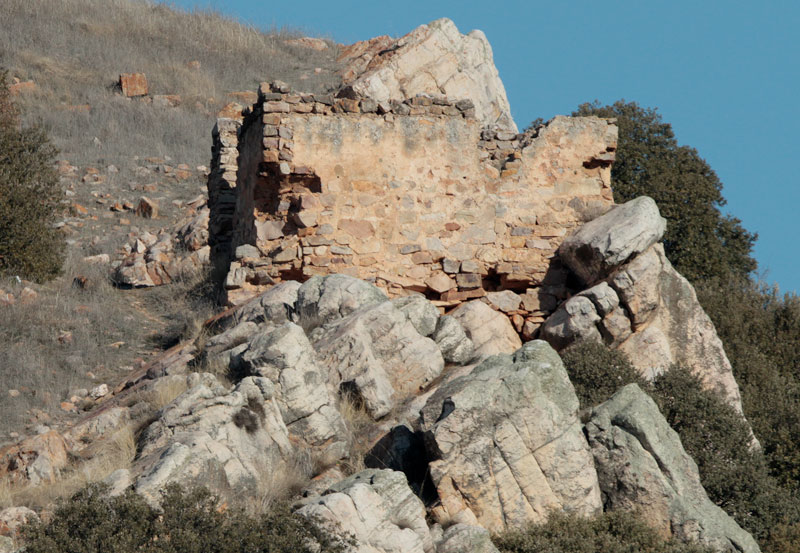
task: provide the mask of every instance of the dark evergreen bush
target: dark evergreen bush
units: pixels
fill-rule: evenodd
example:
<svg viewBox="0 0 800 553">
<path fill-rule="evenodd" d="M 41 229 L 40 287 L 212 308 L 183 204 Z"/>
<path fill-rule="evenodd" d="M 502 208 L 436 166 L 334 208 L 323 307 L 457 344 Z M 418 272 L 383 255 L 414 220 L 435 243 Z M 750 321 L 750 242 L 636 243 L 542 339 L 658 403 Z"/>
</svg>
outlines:
<svg viewBox="0 0 800 553">
<path fill-rule="evenodd" d="M 11 101 L 7 85 L 7 74 L 0 71 L 0 275 L 14 275 L 41 281 L 51 278 L 59 273 L 64 257 L 64 239 L 54 226 L 61 195 L 58 178 L 53 167 L 56 151 L 50 144 L 44 132 L 34 127 L 20 128 L 16 111 Z"/>
<path fill-rule="evenodd" d="M 573 115 L 616 118 L 619 131 L 618 147 L 611 173 L 615 201 L 621 203 L 642 195 L 648 195 L 656 201 L 662 216 L 668 220 L 667 230 L 663 240 L 666 255 L 678 271 L 694 283 L 706 278 L 733 275 L 746 278 L 756 269 L 756 262 L 751 253 L 757 235 L 748 232 L 738 219 L 722 213 L 720 209 L 726 202 L 722 194 L 722 184 L 715 172 L 694 148 L 679 144 L 669 123 L 664 122 L 656 109 L 640 107 L 637 103 L 620 100 L 611 105 L 602 105 L 597 102 L 580 105 Z"/>
<path fill-rule="evenodd" d="M 612 350 L 603 344 L 595 342 L 582 342 L 568 348 L 562 352 L 561 356 L 570 379 L 574 387 L 582 408 L 595 406 L 607 400 L 620 388 L 630 383 L 639 383 L 644 389 L 647 385 L 622 351 Z"/>
<path fill-rule="evenodd" d="M 495 537 L 495 543 L 502 553 L 695 553 L 711 553 L 713 550 L 694 544 L 689 544 L 664 539 L 633 513 L 619 511 L 605 513 L 588 519 L 573 515 L 557 514 L 550 517 L 547 523 L 540 525 L 534 525 L 524 530 L 513 530 Z"/>
<path fill-rule="evenodd" d="M 653 381 L 650 392 L 670 425 L 679 433 L 684 448 L 697 464 L 703 485 L 710 498 L 762 543 L 767 541 L 772 530 L 783 524 L 791 524 L 800 521 L 800 500 L 776 481 L 770 474 L 763 453 L 751 447 L 751 439 L 747 424 L 735 410 L 713 393 L 703 389 L 698 379 L 683 367 L 675 366 Z"/>
<path fill-rule="evenodd" d="M 91 485 L 60 504 L 49 522 L 30 524 L 22 530 L 27 553 L 313 553 L 342 553 L 347 550 L 348 541 L 325 531 L 316 523 L 292 514 L 283 504 L 260 516 L 251 516 L 241 510 L 223 505 L 204 488 L 186 491 L 175 485 L 169 485 L 164 494 L 161 513 L 149 505 L 141 496 L 130 490 L 115 498 L 107 497 L 105 486 Z"/>
</svg>

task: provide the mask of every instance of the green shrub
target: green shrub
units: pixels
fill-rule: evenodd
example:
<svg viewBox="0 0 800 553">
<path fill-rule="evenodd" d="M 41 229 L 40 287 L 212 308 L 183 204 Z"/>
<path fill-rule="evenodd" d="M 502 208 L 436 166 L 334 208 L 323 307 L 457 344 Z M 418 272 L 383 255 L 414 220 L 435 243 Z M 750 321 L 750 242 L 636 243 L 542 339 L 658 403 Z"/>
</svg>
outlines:
<svg viewBox="0 0 800 553">
<path fill-rule="evenodd" d="M 698 379 L 683 367 L 674 366 L 653 381 L 649 391 L 658 404 L 667 421 L 679 434 L 684 448 L 697 464 L 703 485 L 712 501 L 719 505 L 758 540 L 764 544 L 773 529 L 784 523 L 793 523 L 800 520 L 800 501 L 790 492 L 780 486 L 770 474 L 763 453 L 751 449 L 748 425 L 734 409 L 714 394 L 702 388 Z"/>
<path fill-rule="evenodd" d="M 616 118 L 619 131 L 616 159 L 611 170 L 612 185 L 615 201 L 621 203 L 642 195 L 648 195 L 656 201 L 662 216 L 667 219 L 667 230 L 663 240 L 666 255 L 680 273 L 694 283 L 710 277 L 730 274 L 746 277 L 756 269 L 756 262 L 751 253 L 757 235 L 749 233 L 736 218 L 723 214 L 720 209 L 726 202 L 722 194 L 722 183 L 714 171 L 694 148 L 679 144 L 669 123 L 664 122 L 656 109 L 640 107 L 637 103 L 620 100 L 611 105 L 602 106 L 598 102 L 582 104 L 572 115 Z"/>
<path fill-rule="evenodd" d="M 504 553 L 694 553 L 709 553 L 714 550 L 694 544 L 687 544 L 672 540 L 666 540 L 633 513 L 618 511 L 601 514 L 593 518 L 582 518 L 576 515 L 556 514 L 550 517 L 547 523 L 540 525 L 533 525 L 524 530 L 512 530 L 494 538 L 496 546 Z"/>
<path fill-rule="evenodd" d="M 339 553 L 346 550 L 348 541 L 328 533 L 315 523 L 292 514 L 284 504 L 261 516 L 251 516 L 238 509 L 227 508 L 205 489 L 185 491 L 176 485 L 170 485 L 164 493 L 161 512 L 153 508 L 140 496 L 131 490 L 115 498 L 108 497 L 104 486 L 92 485 L 75 494 L 69 501 L 61 503 L 48 523 L 33 523 L 22 529 L 27 553 L 198 553 L 300 553 L 316 551 L 320 553 Z"/>
<path fill-rule="evenodd" d="M 582 408 L 595 406 L 607 400 L 620 388 L 630 383 L 637 383 L 645 389 L 647 385 L 622 351 L 612 350 L 603 344 L 594 342 L 583 342 L 568 348 L 562 352 L 561 356 L 570 379 L 574 387 Z"/>
<path fill-rule="evenodd" d="M 54 225 L 60 197 L 59 180 L 52 166 L 56 153 L 43 132 L 36 128 L 19 128 L 15 111 L 10 99 L 7 83 L 7 74 L 3 71 L 0 75 L 0 275 L 16 275 L 37 280 L 46 280 L 58 274 L 63 261 L 64 240 Z"/>
<path fill-rule="evenodd" d="M 710 498 L 762 543 L 765 552 L 771 551 L 765 544 L 776 542 L 782 547 L 791 544 L 800 552 L 800 542 L 796 525 L 800 520 L 800 501 L 770 473 L 770 459 L 775 457 L 775 447 L 769 446 L 762 451 L 752 451 L 749 426 L 734 409 L 714 394 L 704 389 L 698 379 L 688 370 L 676 365 L 650 383 L 643 381 L 624 354 L 597 343 L 583 343 L 562 351 L 562 358 L 583 409 L 606 401 L 618 388 L 635 381 L 654 398 L 669 424 L 679 433 L 684 448 L 697 464 L 702 482 Z M 767 410 L 768 391 L 778 406 L 768 418 L 784 417 L 782 409 L 791 393 L 784 388 L 779 388 L 777 379 L 787 379 L 770 367 L 759 374 L 762 379 L 759 384 L 764 393 L 762 407 Z M 789 441 L 783 449 L 794 451 L 799 447 Z M 777 429 L 786 428 L 786 423 L 776 422 Z M 773 436 L 765 428 L 761 435 Z"/>
<path fill-rule="evenodd" d="M 744 411 L 762 445 L 771 473 L 783 486 L 797 490 L 800 486 L 800 299 L 795 295 L 781 296 L 776 289 L 747 281 L 730 279 L 707 281 L 697 287 L 698 296 L 717 329 L 733 368 L 735 378 L 741 389 Z"/>
</svg>

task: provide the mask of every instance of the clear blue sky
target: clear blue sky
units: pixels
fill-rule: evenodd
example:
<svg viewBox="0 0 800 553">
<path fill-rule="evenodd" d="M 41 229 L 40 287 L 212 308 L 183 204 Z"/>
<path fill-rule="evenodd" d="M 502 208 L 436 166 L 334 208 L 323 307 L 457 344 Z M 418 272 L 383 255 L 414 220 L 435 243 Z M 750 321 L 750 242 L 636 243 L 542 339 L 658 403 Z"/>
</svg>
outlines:
<svg viewBox="0 0 800 553">
<path fill-rule="evenodd" d="M 291 27 L 346 44 L 384 34 L 399 36 L 422 24 L 443 16 L 452 19 L 463 33 L 476 28 L 484 31 L 492 45 L 495 62 L 503 79 L 517 124 L 522 127 L 535 118 L 570 113 L 578 104 L 596 99 L 609 104 L 621 98 L 659 109 L 665 121 L 672 124 L 679 142 L 695 147 L 721 178 L 728 203 L 723 209 L 742 220 L 746 229 L 759 233 L 755 254 L 767 282 L 778 282 L 781 291 L 800 291 L 800 250 L 797 240 L 800 229 L 800 181 L 794 163 L 800 162 L 800 111 L 797 98 L 800 88 L 800 1 L 691 0 L 653 1 L 630 0 L 572 1 L 567 2 L 528 0 L 483 2 L 407 0 L 399 3 L 307 0 L 299 2 L 260 2 L 256 0 L 177 0 L 176 5 L 210 7 L 259 27 Z"/>
</svg>

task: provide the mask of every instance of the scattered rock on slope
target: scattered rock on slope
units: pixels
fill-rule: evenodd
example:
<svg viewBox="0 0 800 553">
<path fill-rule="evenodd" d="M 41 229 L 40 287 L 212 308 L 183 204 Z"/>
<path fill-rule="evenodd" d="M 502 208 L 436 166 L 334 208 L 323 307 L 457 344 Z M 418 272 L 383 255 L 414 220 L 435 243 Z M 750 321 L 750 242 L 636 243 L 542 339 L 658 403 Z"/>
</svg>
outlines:
<svg viewBox="0 0 800 553">
<path fill-rule="evenodd" d="M 711 502 L 701 484 L 696 464 L 683 448 L 678 435 L 667 423 L 654 401 L 635 384 L 630 384 L 617 392 L 611 399 L 594 409 L 586 430 L 607 508 L 638 511 L 650 525 L 666 536 L 674 536 L 682 540 L 694 541 L 714 547 L 721 551 L 737 551 L 747 553 L 759 553 L 759 548 L 754 539 L 720 508 Z"/>
</svg>

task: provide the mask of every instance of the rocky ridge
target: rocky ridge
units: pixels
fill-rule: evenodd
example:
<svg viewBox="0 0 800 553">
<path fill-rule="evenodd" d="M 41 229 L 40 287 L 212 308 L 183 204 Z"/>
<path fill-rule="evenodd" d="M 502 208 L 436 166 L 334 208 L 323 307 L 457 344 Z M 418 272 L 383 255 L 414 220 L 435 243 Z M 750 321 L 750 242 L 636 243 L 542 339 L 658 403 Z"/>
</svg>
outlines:
<svg viewBox="0 0 800 553">
<path fill-rule="evenodd" d="M 536 226 L 563 229 L 546 243 L 553 255 L 538 258 L 544 267 L 534 301 L 527 291 L 534 280 L 528 273 L 521 292 L 512 261 L 496 289 L 484 290 L 482 268 L 470 252 L 448 273 L 446 256 L 435 260 L 457 289 L 483 291 L 451 302 L 414 292 L 414 283 L 374 278 L 369 281 L 342 273 L 259 275 L 264 256 L 257 244 L 241 244 L 228 253 L 235 258 L 227 279 L 263 278 L 264 289 L 206 324 L 210 334 L 195 343 L 182 344 L 99 397 L 98 407 L 79 423 L 61 433 L 53 431 L 0 451 L 0 475 L 29 486 L 56 481 L 68 471 L 68 458 L 86 458 L 134 420 L 144 424 L 133 463 L 105 478 L 116 494 L 130 486 L 155 503 L 165 483 L 204 484 L 226 499 L 275 491 L 293 476 L 307 483 L 295 506 L 299 515 L 320 518 L 333 529 L 354 535 L 358 552 L 495 551 L 488 534 L 543 521 L 555 510 L 588 516 L 609 509 L 642 510 L 647 521 L 665 535 L 706 544 L 723 551 L 759 552 L 756 542 L 706 496 L 693 463 L 653 402 L 635 386 L 625 387 L 581 422 L 576 394 L 556 350 L 583 340 L 597 340 L 627 352 L 638 369 L 650 377 L 674 362 L 687 363 L 709 388 L 720 391 L 741 412 L 738 389 L 721 345 L 690 284 L 670 266 L 659 243 L 665 224 L 649 197 L 611 208 L 598 193 L 593 204 L 555 178 L 544 196 L 565 195 L 553 204 L 570 211 L 568 226 L 556 217 L 500 228 L 515 250 L 536 250 Z M 393 43 L 381 39 L 352 48 L 353 79 L 338 99 L 287 102 L 290 91 L 263 88 L 261 101 L 335 111 L 377 114 L 364 91 L 392 84 L 408 97 L 414 74 L 404 57 L 429 40 L 454 54 L 452 67 L 497 76 L 481 34 L 454 37 L 452 23 L 440 20 Z M 514 136 L 520 156 L 556 156 L 549 147 L 572 135 L 585 143 L 587 153 L 570 160 L 597 172 L 582 184 L 600 192 L 608 188 L 603 175 L 613 158 L 609 121 L 577 122 L 596 131 L 575 135 L 571 120 L 560 118 L 536 137 Z M 242 111 L 234 111 L 217 124 L 209 203 L 231 209 L 232 190 L 244 183 L 231 170 L 243 143 Z M 495 90 L 486 104 L 470 84 L 463 86 L 474 105 L 448 115 L 432 99 L 390 103 L 384 117 L 417 107 L 420 117 L 455 117 L 469 128 L 472 115 L 492 125 L 503 118 L 505 94 Z M 175 249 L 172 237 L 132 247 L 128 285 L 161 284 L 177 270 L 163 253 Z M 179 233 L 193 255 L 212 251 L 228 230 L 200 206 L 195 222 Z M 299 239 L 323 236 L 302 230 L 324 225 L 307 217 L 323 210 L 302 190 L 286 207 Z M 297 154 L 295 139 L 280 136 L 280 124 L 277 133 L 275 154 L 263 169 L 289 168 L 286 184 L 316 184 L 280 153 Z M 140 394 L 162 392 L 176 385 L 186 389 L 154 413 L 147 413 Z M 514 156 L 500 166 L 523 185 L 531 175 Z M 325 244 L 298 243 L 276 251 L 296 250 L 290 264 Z M 496 158 L 486 154 L 493 183 L 503 182 Z M 373 467 L 345 476 L 342 471 L 361 462 Z M 440 92 L 450 82 L 446 74 L 434 83 Z M 351 218 L 351 236 L 366 228 Z M 25 515 L 2 510 L 0 520 Z M 491 140 L 504 141 L 497 129 L 489 129 Z M 441 55 L 419 62 L 439 65 Z M 266 126 L 256 132 L 260 149 Z M 475 62 L 475 49 L 483 49 L 484 57 Z"/>
</svg>

